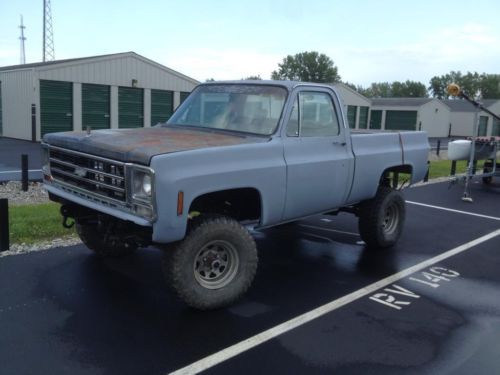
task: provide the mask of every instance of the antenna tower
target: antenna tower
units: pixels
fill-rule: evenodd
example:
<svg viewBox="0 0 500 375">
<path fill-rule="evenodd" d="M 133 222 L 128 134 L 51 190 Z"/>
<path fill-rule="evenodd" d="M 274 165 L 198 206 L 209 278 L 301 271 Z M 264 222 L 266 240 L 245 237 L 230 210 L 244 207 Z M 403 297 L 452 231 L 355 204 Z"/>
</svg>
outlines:
<svg viewBox="0 0 500 375">
<path fill-rule="evenodd" d="M 21 34 L 19 38 L 20 40 L 20 64 L 26 64 L 25 47 L 25 42 L 26 38 L 24 35 L 24 29 L 26 28 L 23 24 L 23 17 L 21 14 L 21 23 L 19 27 L 20 29 L 20 34 Z"/>
<path fill-rule="evenodd" d="M 53 34 L 52 19 L 51 8 L 51 4 L 50 0 L 43 0 L 43 61 L 50 61 L 55 60 L 54 41 Z"/>
</svg>

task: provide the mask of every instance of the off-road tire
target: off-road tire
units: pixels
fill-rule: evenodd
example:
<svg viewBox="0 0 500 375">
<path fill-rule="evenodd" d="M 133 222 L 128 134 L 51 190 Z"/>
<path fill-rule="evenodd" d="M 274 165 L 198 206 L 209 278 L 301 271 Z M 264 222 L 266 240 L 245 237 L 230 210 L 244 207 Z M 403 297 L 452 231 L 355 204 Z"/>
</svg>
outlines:
<svg viewBox="0 0 500 375">
<path fill-rule="evenodd" d="M 489 161 L 488 161 L 484 163 L 483 172 L 484 173 L 491 173 L 493 170 L 493 162 Z M 485 177 L 482 177 L 482 182 L 485 184 L 491 184 L 492 180 L 493 180 L 493 176 L 489 176 Z"/>
<path fill-rule="evenodd" d="M 398 241 L 403 229 L 405 218 L 405 202 L 400 191 L 391 188 L 387 186 L 380 186 L 375 197 L 362 203 L 359 208 L 359 219 L 358 224 L 361 237 L 368 247 L 377 248 L 387 248 L 392 246 Z"/>
<path fill-rule="evenodd" d="M 250 286 L 256 273 L 258 258 L 255 241 L 246 229 L 232 218 L 221 216 L 198 217 L 193 226 L 192 224 L 185 239 L 166 248 L 163 263 L 164 274 L 169 285 L 186 304 L 196 309 L 205 310 L 220 308 L 231 304 L 244 294 Z"/>
<path fill-rule="evenodd" d="M 117 239 L 113 240 L 104 241 L 105 235 L 102 231 L 98 230 L 97 225 L 83 224 L 76 223 L 75 225 L 77 233 L 84 244 L 97 255 L 101 257 L 118 258 L 131 254 L 137 249 L 137 245 L 132 243 L 118 240 Z"/>
</svg>

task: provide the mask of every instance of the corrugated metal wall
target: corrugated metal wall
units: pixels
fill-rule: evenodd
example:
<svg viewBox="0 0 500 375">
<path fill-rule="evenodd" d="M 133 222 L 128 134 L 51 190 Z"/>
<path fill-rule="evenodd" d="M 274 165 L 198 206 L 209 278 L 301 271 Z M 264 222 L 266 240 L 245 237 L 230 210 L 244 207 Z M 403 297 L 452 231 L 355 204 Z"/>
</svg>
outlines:
<svg viewBox="0 0 500 375">
<path fill-rule="evenodd" d="M 85 60 L 81 61 L 77 64 L 73 63 L 60 64 L 42 67 L 38 68 L 39 79 L 41 79 L 100 84 L 130 87 L 133 79 L 137 80 L 137 87 L 169 90 L 174 91 L 185 91 L 190 92 L 195 87 L 196 83 L 163 69 L 132 56 L 118 56 L 115 58 L 109 58 L 100 60 Z"/>
<path fill-rule="evenodd" d="M 2 115 L 3 119 L 2 124 L 2 135 L 8 137 L 31 140 L 31 104 L 36 103 L 35 96 L 33 73 L 31 69 L 29 70 L 8 71 L 0 72 L 0 80 L 2 83 Z"/>
</svg>

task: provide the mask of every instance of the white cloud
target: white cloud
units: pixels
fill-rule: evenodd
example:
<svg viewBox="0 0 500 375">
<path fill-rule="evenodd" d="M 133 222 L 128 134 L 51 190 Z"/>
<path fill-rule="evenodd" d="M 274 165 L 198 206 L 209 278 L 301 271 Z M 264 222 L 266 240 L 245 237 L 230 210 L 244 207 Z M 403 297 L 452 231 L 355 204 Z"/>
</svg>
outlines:
<svg viewBox="0 0 500 375">
<path fill-rule="evenodd" d="M 282 61 L 283 56 L 244 49 L 215 49 L 202 48 L 198 49 L 189 49 L 182 51 L 176 50 L 175 53 L 158 53 L 158 61 L 169 67 L 201 81 L 211 78 L 218 80 L 240 79 L 248 76 L 259 75 L 264 79 L 269 79 L 272 71 L 277 69 L 277 64 Z"/>
<path fill-rule="evenodd" d="M 367 48 L 360 47 L 342 51 L 336 51 L 339 69 L 343 78 L 357 84 L 368 85 L 372 82 L 403 80 L 409 79 L 422 81 L 426 85 L 432 76 L 446 73 L 451 70 L 474 71 L 492 73 L 499 73 L 498 69 L 500 60 L 500 37 L 492 32 L 490 28 L 478 24 L 470 23 L 456 28 L 446 27 L 424 34 L 418 41 L 402 45 L 388 46 L 380 48 L 371 47 Z"/>
</svg>

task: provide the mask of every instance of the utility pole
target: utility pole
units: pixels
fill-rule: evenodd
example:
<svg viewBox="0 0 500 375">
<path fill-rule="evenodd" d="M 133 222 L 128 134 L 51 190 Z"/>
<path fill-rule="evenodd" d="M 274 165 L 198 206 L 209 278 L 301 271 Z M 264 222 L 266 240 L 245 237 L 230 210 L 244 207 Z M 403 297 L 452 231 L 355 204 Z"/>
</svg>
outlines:
<svg viewBox="0 0 500 375">
<path fill-rule="evenodd" d="M 20 29 L 20 34 L 21 34 L 19 38 L 20 40 L 20 64 L 26 64 L 25 47 L 25 42 L 26 38 L 24 35 L 24 29 L 26 28 L 23 24 L 23 17 L 21 14 L 21 23 L 19 27 Z"/>
<path fill-rule="evenodd" d="M 52 21 L 51 8 L 51 4 L 50 0 L 43 0 L 43 62 L 55 60 L 54 42 Z"/>
</svg>

